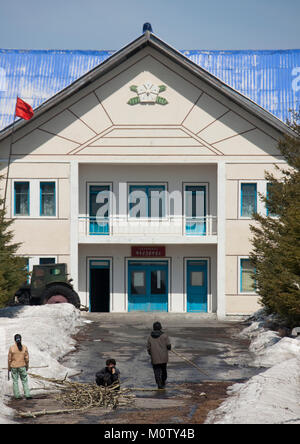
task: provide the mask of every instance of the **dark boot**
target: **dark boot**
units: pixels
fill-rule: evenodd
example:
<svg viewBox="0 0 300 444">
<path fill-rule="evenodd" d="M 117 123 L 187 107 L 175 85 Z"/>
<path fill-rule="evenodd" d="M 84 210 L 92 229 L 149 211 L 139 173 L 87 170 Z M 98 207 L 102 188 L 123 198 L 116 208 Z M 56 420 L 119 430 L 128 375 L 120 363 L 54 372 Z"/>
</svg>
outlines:
<svg viewBox="0 0 300 444">
<path fill-rule="evenodd" d="M 167 364 L 163 364 L 161 365 L 162 373 L 162 383 L 163 387 L 165 387 L 167 379 Z"/>
<path fill-rule="evenodd" d="M 162 377 L 162 372 L 161 365 L 159 364 L 154 364 L 153 367 L 155 379 L 158 387 L 160 389 L 164 387 Z"/>
</svg>

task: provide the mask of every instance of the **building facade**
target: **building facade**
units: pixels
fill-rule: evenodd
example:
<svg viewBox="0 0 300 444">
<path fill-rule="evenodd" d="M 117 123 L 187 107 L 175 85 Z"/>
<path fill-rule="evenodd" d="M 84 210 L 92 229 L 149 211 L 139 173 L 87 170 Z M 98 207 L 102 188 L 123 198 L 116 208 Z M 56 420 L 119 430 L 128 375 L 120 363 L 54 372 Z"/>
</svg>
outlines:
<svg viewBox="0 0 300 444">
<path fill-rule="evenodd" d="M 278 140 L 291 131 L 281 121 L 198 66 L 151 33 L 147 32 L 136 40 L 116 53 L 36 109 L 33 120 L 16 122 L 13 134 L 11 125 L 0 133 L 0 172 L 7 184 L 6 204 L 8 217 L 14 218 L 15 241 L 22 243 L 18 254 L 28 257 L 29 270 L 35 263 L 66 262 L 82 303 L 92 311 L 108 312 L 163 311 L 178 313 L 216 313 L 220 316 L 251 313 L 259 307 L 251 276 L 252 268 L 249 260 L 251 215 L 255 210 L 264 214 L 268 211 L 260 198 L 260 193 L 267 195 L 268 187 L 264 171 L 278 172 L 275 167 L 285 163 L 277 148 Z"/>
</svg>

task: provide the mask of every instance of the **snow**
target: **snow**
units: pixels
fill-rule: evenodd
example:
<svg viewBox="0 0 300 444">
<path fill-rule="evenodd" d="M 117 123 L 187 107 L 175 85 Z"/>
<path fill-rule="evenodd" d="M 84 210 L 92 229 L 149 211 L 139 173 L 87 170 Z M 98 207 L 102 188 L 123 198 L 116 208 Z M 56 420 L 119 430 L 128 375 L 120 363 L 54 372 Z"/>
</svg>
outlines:
<svg viewBox="0 0 300 444">
<path fill-rule="evenodd" d="M 253 377 L 245 384 L 234 384 L 228 392 L 230 396 L 218 409 L 210 413 L 205 423 L 216 424 L 282 424 L 287 423 L 300 424 L 299 385 L 300 361 L 295 358 L 275 365 L 261 374 Z"/>
<path fill-rule="evenodd" d="M 76 371 L 65 367 L 57 361 L 71 351 L 75 350 L 75 341 L 72 337 L 83 323 L 80 316 L 80 312 L 71 304 L 52 304 L 54 305 L 36 306 L 12 307 L 0 310 L 0 420 L 0 424 L 5 424 L 14 422 L 13 417 L 14 411 L 6 407 L 5 402 L 13 394 L 12 385 L 12 381 L 7 381 L 7 370 L 2 370 L 7 367 L 7 361 L 8 349 L 14 342 L 14 337 L 16 333 L 21 334 L 23 343 L 28 347 L 30 358 L 30 367 L 46 367 L 38 369 L 29 369 L 29 372 L 52 378 L 64 378 L 66 374 L 71 377 Z M 37 381 L 29 376 L 29 386 L 33 395 L 39 393 L 42 389 L 41 384 Z M 22 388 L 20 382 L 20 393 L 22 393 Z"/>
<path fill-rule="evenodd" d="M 261 373 L 253 377 L 243 384 L 236 384 L 229 388 L 228 393 L 229 397 L 223 402 L 219 408 L 209 413 L 206 423 L 211 424 L 300 424 L 300 337 L 294 339 L 287 337 L 281 338 L 277 333 L 266 328 L 269 320 L 260 313 L 251 325 L 241 332 L 242 337 L 251 339 L 250 351 L 253 355 L 252 367 L 262 368 Z"/>
<path fill-rule="evenodd" d="M 213 424 L 278 424 L 285 423 L 300 424 L 300 338 L 281 337 L 275 332 L 267 328 L 269 319 L 260 312 L 253 320 L 250 326 L 246 328 L 239 334 L 243 337 L 251 339 L 250 350 L 253 356 L 252 366 L 259 368 L 261 372 L 244 383 L 231 386 L 228 391 L 229 397 L 222 403 L 220 407 L 209 414 L 206 423 Z M 31 367 L 47 367 L 39 369 L 33 369 L 28 371 L 47 377 L 62 378 L 73 375 L 77 370 L 66 368 L 58 361 L 68 353 L 75 350 L 75 341 L 72 337 L 81 326 L 88 322 L 81 319 L 80 312 L 70 304 L 56 304 L 51 305 L 28 307 L 13 307 L 0 310 L 0 368 L 7 367 L 7 357 L 9 346 L 13 344 L 14 335 L 18 333 L 22 335 L 23 341 L 29 349 Z M 15 423 L 14 411 L 5 405 L 7 401 L 12 395 L 12 381 L 7 382 L 7 370 L 0 370 L 0 424 Z M 37 380 L 29 377 L 29 385 L 33 395 L 44 389 Z"/>
</svg>

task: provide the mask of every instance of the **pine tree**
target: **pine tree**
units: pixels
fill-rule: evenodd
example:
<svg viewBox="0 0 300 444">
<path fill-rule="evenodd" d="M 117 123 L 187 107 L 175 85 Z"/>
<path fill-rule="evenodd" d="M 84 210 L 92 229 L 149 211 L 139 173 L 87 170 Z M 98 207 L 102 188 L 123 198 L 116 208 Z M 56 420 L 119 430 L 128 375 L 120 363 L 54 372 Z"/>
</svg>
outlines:
<svg viewBox="0 0 300 444">
<path fill-rule="evenodd" d="M 12 300 L 17 289 L 27 280 L 26 259 L 15 254 L 19 248 L 20 244 L 13 243 L 13 232 L 10 228 L 14 221 L 6 218 L 6 212 L 4 208 L 4 200 L 0 197 L 0 307 L 6 306 L 10 300 Z M 0 177 L 0 183 L 3 178 Z"/>
<path fill-rule="evenodd" d="M 255 269 L 256 290 L 260 296 L 260 301 L 268 312 L 280 315 L 292 327 L 300 323 L 300 137 L 300 128 L 299 124 L 295 123 L 291 127 L 295 132 L 295 137 L 287 136 L 279 142 L 279 150 L 285 158 L 288 164 L 288 168 L 280 169 L 282 177 L 278 180 L 273 174 L 267 173 L 265 177 L 269 184 L 269 194 L 263 198 L 268 209 L 268 217 L 257 214 L 253 216 L 257 223 L 250 228 L 254 236 L 252 240 L 253 250 L 250 257 Z"/>
</svg>

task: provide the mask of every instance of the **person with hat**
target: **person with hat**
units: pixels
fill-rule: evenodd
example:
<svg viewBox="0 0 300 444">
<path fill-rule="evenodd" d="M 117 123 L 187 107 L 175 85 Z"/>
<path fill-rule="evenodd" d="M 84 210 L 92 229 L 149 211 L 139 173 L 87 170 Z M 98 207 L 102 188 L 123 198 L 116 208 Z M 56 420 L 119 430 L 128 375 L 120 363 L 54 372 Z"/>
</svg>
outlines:
<svg viewBox="0 0 300 444">
<path fill-rule="evenodd" d="M 168 353 L 171 349 L 171 344 L 168 335 L 162 331 L 162 327 L 160 322 L 155 322 L 153 325 L 153 330 L 148 338 L 147 345 L 147 349 L 148 353 L 151 357 L 151 361 L 153 368 L 155 379 L 159 389 L 165 388 L 167 377 L 167 373 Z"/>
<path fill-rule="evenodd" d="M 26 345 L 22 344 L 22 340 L 21 335 L 17 334 L 14 336 L 15 344 L 9 348 L 8 359 L 8 371 L 11 372 L 13 381 L 13 390 L 15 399 L 19 399 L 21 398 L 19 390 L 19 379 L 20 377 L 23 386 L 24 394 L 26 399 L 32 399 L 29 389 L 28 384 L 28 378 L 27 373 L 29 366 L 29 356 L 28 349 Z"/>
</svg>

